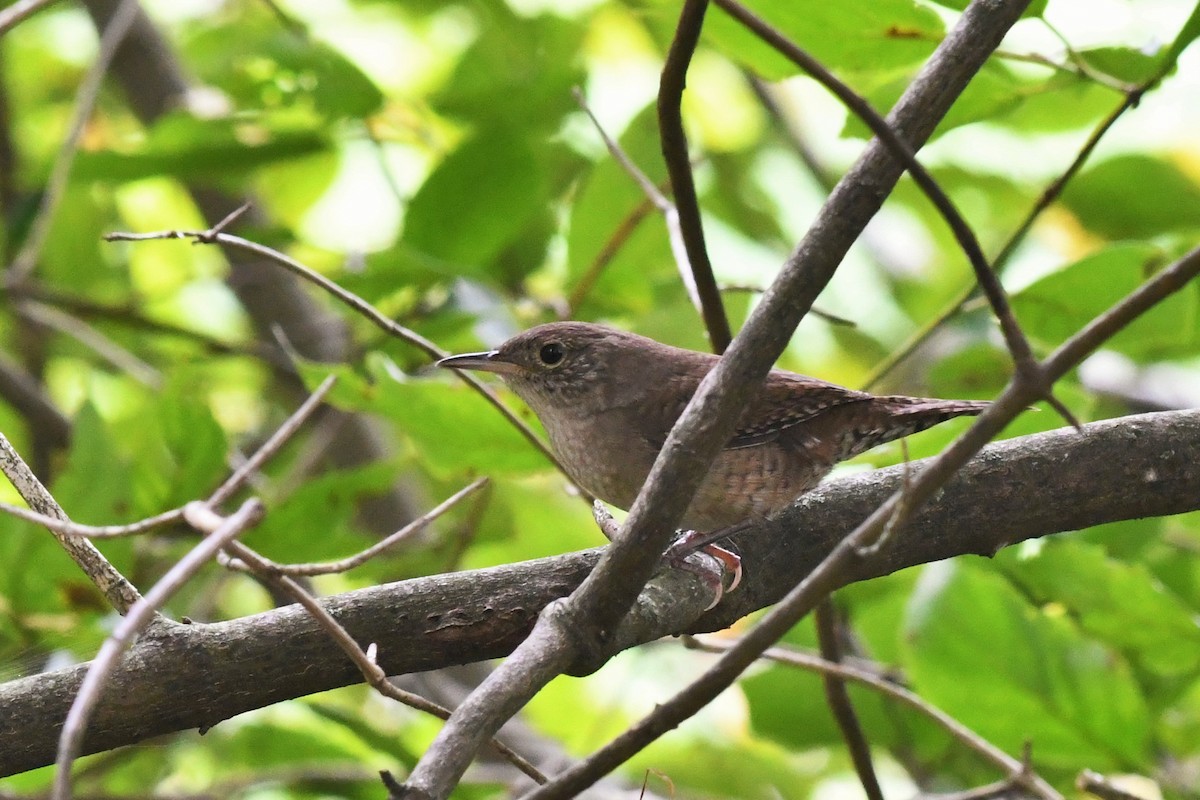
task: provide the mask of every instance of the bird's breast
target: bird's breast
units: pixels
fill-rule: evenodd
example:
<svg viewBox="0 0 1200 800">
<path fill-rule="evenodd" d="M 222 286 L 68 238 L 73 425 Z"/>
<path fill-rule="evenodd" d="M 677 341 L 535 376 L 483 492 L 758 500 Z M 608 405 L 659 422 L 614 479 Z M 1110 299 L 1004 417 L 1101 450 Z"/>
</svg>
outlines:
<svg viewBox="0 0 1200 800">
<path fill-rule="evenodd" d="M 574 481 L 599 499 L 623 509 L 629 509 L 649 472 L 657 452 L 645 439 L 639 436 L 619 414 L 602 413 L 594 415 L 570 415 L 558 414 L 541 417 L 555 452 Z"/>
</svg>

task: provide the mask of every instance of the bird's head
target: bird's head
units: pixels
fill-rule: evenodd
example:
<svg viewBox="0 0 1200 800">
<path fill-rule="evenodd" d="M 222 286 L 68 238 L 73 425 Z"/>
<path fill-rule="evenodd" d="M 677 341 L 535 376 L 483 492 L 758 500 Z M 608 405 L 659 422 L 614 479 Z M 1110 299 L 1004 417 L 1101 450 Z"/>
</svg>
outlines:
<svg viewBox="0 0 1200 800">
<path fill-rule="evenodd" d="M 436 362 L 439 367 L 493 372 L 499 375 L 541 417 L 545 411 L 569 407 L 576 413 L 586 413 L 610 406 L 612 390 L 635 378 L 639 354 L 646 344 L 658 345 L 642 337 L 594 324 L 573 322 L 559 322 L 537 326 L 506 341 L 495 350 L 451 356 Z"/>
</svg>

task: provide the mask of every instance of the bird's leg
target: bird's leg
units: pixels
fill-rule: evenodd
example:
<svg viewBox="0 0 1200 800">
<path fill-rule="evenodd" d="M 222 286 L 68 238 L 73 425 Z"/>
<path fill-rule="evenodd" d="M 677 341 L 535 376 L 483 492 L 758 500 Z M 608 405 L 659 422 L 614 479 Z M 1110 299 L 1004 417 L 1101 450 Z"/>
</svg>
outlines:
<svg viewBox="0 0 1200 800">
<path fill-rule="evenodd" d="M 739 586 L 742 578 L 741 559 L 736 553 L 712 543 L 746 528 L 745 522 L 711 531 L 686 530 L 682 532 L 667 549 L 664 559 L 668 564 L 701 574 L 706 580 L 710 580 L 710 575 L 698 573 L 687 558 L 692 552 L 701 551 L 716 561 L 722 570 L 715 590 L 716 598 L 710 608 L 716 605 L 726 591 L 732 592 Z M 732 576 L 728 588 L 723 585 L 726 572 Z"/>
<path fill-rule="evenodd" d="M 664 559 L 669 566 L 683 569 L 699 576 L 711 587 L 715 598 L 708 608 L 716 607 L 726 591 L 733 591 L 740 583 L 742 574 L 740 558 L 733 552 L 709 543 L 734 531 L 739 526 L 731 526 L 718 532 L 719 536 L 709 538 L 706 532 L 683 531 L 667 550 Z M 593 518 L 604 536 L 612 542 L 621 527 L 604 505 L 596 500 L 593 504 Z M 687 558 L 697 549 L 717 561 L 717 573 L 704 567 L 697 560 Z M 726 572 L 733 575 L 728 589 L 724 586 Z"/>
</svg>

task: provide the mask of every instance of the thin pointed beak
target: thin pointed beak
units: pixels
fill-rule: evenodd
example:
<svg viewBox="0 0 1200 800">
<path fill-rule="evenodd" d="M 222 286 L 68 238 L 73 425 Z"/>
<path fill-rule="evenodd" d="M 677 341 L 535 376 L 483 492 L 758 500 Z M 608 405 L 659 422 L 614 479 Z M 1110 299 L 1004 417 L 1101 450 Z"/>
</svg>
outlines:
<svg viewBox="0 0 1200 800">
<path fill-rule="evenodd" d="M 474 370 L 491 372 L 499 374 L 511 374 L 524 371 L 522 367 L 510 361 L 503 360 L 497 350 L 449 356 L 436 362 L 436 366 L 446 368 L 462 370 Z"/>
</svg>

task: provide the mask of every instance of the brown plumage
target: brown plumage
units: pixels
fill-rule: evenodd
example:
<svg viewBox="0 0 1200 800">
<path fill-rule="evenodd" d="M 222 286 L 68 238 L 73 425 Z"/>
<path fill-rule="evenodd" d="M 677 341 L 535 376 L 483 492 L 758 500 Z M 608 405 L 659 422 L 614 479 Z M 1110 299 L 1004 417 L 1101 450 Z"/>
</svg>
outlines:
<svg viewBox="0 0 1200 800">
<path fill-rule="evenodd" d="M 529 405 L 545 426 L 553 448 L 574 480 L 599 498 L 625 510 L 632 504 L 669 432 L 704 377 L 716 364 L 717 356 L 668 346 L 647 338 L 593 324 L 566 322 L 542 325 L 515 336 L 493 351 L 455 356 L 439 361 L 440 366 L 496 372 Z M 683 519 L 683 526 L 709 532 L 747 519 L 771 516 L 819 483 L 837 463 L 880 444 L 923 430 L 953 417 L 980 414 L 988 403 L 871 395 L 786 371 L 772 370 L 755 400 L 743 412 L 734 436 L 716 460 Z"/>
</svg>

